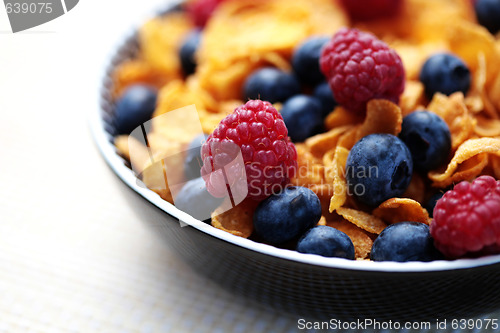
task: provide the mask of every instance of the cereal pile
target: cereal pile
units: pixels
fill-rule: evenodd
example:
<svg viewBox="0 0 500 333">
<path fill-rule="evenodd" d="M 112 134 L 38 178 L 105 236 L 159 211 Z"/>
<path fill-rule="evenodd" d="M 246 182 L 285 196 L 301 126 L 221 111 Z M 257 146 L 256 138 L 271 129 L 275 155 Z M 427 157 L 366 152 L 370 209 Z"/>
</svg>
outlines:
<svg viewBox="0 0 500 333">
<path fill-rule="evenodd" d="M 182 184 L 193 178 L 184 170 L 194 165 L 196 178 L 203 163 L 199 147 L 204 138 L 197 138 L 182 128 L 173 131 L 160 115 L 195 104 L 204 134 L 220 133 L 219 124 L 238 107 L 282 112 L 273 118 L 285 123 L 296 151 L 296 170 L 285 179 L 292 187 L 265 200 L 248 198 L 229 210 L 216 207 L 208 224 L 236 235 L 302 252 L 361 260 L 427 261 L 441 258 L 428 233 L 435 202 L 456 184 L 486 175 L 500 180 L 500 38 L 477 22 L 476 12 L 482 1 L 458 0 L 412 0 L 376 1 L 395 10 L 356 12 L 356 1 L 316 0 L 192 0 L 181 9 L 147 21 L 139 30 L 140 53 L 136 58 L 120 64 L 115 70 L 113 92 L 117 101 L 116 116 L 118 123 L 134 123 L 133 129 L 151 117 L 152 126 L 148 134 L 149 150 L 129 137 L 130 126 L 114 139 L 118 150 L 129 159 L 146 186 L 171 203 L 175 201 L 163 175 L 169 174 L 168 184 Z M 478 203 L 488 202 L 491 221 L 483 233 L 484 244 L 463 244 L 463 251 L 456 250 L 472 226 L 465 222 L 456 229 L 446 226 L 456 236 L 451 244 L 437 246 L 447 258 L 497 253 L 500 247 L 500 202 L 488 198 L 478 199 Z M 366 183 L 350 171 L 372 155 L 378 157 L 378 167 L 389 171 L 398 160 L 404 161 L 395 168 L 400 178 L 395 185 L 394 173 L 388 175 L 390 196 L 373 194 L 385 185 Z M 349 44 L 349 56 L 356 57 L 363 71 L 362 57 L 374 58 L 381 74 L 377 85 L 350 63 L 341 50 Z M 178 168 L 165 172 L 167 166 L 154 158 L 185 151 Z M 397 237 L 409 247 L 422 248 L 420 252 L 397 258 L 392 241 Z M 438 244 L 443 233 L 437 225 L 429 229 Z M 438 147 L 431 157 L 420 154 L 423 146 Z M 482 181 L 491 185 L 491 193 L 500 193 L 500 182 Z M 355 192 L 359 183 L 370 192 L 365 197 Z M 395 156 L 382 159 L 385 144 Z M 307 64 L 314 52 L 321 56 L 321 67 L 317 60 Z M 374 91 L 360 93 L 359 86 L 364 84 Z M 402 80 L 391 87 L 387 82 L 397 76 Z M 372 54 L 358 48 L 370 44 Z M 141 111 L 141 117 L 120 115 Z M 280 82 L 281 91 L 274 89 L 271 82 Z M 205 158 L 217 154 L 206 148 Z M 329 245 L 318 244 L 318 239 L 328 239 Z M 272 103 L 252 104 L 258 98 Z M 379 17 L 367 17 L 378 12 L 386 13 Z M 191 199 L 203 197 L 190 192 Z M 427 122 L 419 133 L 415 128 Z M 309 216 L 303 222 L 300 213 Z M 313 74 L 321 68 L 320 76 Z M 455 251 L 442 251 L 454 247 Z"/>
</svg>

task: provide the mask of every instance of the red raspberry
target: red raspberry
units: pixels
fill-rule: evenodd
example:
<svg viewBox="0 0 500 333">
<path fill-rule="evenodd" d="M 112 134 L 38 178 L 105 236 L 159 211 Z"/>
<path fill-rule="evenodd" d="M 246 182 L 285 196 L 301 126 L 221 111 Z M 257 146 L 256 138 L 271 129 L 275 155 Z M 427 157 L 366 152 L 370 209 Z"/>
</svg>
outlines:
<svg viewBox="0 0 500 333">
<path fill-rule="evenodd" d="M 321 70 L 328 80 L 336 101 L 353 112 L 361 113 L 365 111 L 367 102 L 372 99 L 387 99 L 395 103 L 399 102 L 399 97 L 404 90 L 405 82 L 405 73 L 401 59 L 398 54 L 384 43 L 371 34 L 354 29 L 341 28 L 323 48 L 320 60 Z"/>
<path fill-rule="evenodd" d="M 211 16 L 213 12 L 217 7 L 223 0 L 195 0 L 187 3 L 187 11 L 191 17 L 196 26 L 200 27 L 204 27 Z"/>
<path fill-rule="evenodd" d="M 341 2 L 349 14 L 352 19 L 362 21 L 388 17 L 393 16 L 398 13 L 404 0 L 342 0 Z"/>
<path fill-rule="evenodd" d="M 203 162 L 201 173 L 206 182 L 208 191 L 215 197 L 224 197 L 227 193 L 227 185 L 231 192 L 238 191 L 241 198 L 241 193 L 246 193 L 246 189 L 240 186 L 247 186 L 249 196 L 256 200 L 263 199 L 280 190 L 289 183 L 289 178 L 294 176 L 297 166 L 297 153 L 294 145 L 288 137 L 288 132 L 282 117 L 276 109 L 268 102 L 257 100 L 250 100 L 244 105 L 237 107 L 234 112 L 223 119 L 202 147 L 201 154 Z M 233 162 L 241 151 L 243 164 Z M 240 181 L 244 170 L 246 177 L 244 183 Z"/>
<path fill-rule="evenodd" d="M 481 176 L 471 183 L 464 181 L 456 185 L 453 190 L 447 191 L 437 203 L 434 209 L 434 219 L 429 227 L 436 246 L 446 257 L 457 258 L 466 255 L 473 255 L 489 254 L 493 251 L 499 253 L 500 247 L 500 182 L 489 176 Z"/>
</svg>

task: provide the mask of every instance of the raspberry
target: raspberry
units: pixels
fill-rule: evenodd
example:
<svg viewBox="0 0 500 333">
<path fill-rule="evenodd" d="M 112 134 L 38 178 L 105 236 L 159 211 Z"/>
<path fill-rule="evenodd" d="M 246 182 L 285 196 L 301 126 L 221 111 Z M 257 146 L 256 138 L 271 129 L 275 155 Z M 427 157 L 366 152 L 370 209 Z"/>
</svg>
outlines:
<svg viewBox="0 0 500 333">
<path fill-rule="evenodd" d="M 204 27 L 211 16 L 213 12 L 217 7 L 223 0 L 195 0 L 187 3 L 187 11 L 191 17 L 194 23 L 198 27 Z"/>
<path fill-rule="evenodd" d="M 244 105 L 237 107 L 234 112 L 223 119 L 202 147 L 201 154 L 203 162 L 201 173 L 206 182 L 208 191 L 215 197 L 222 197 L 226 195 L 228 186 L 233 197 L 235 189 L 240 196 L 247 189 L 240 186 L 246 185 L 248 189 L 248 196 L 256 200 L 261 200 L 282 189 L 289 182 L 289 178 L 294 176 L 297 166 L 297 153 L 295 147 L 288 137 L 288 131 L 281 115 L 269 102 L 258 100 L 250 100 Z M 234 162 L 240 151 L 244 164 Z M 240 182 L 243 171 L 247 174 L 244 182 Z"/>
<path fill-rule="evenodd" d="M 453 190 L 447 191 L 437 203 L 434 209 L 434 219 L 430 226 L 430 230 L 437 248 L 447 257 L 456 258 L 466 255 L 475 256 L 500 251 L 500 182 L 489 176 L 481 176 L 471 183 L 464 181 L 456 185 Z"/>
<path fill-rule="evenodd" d="M 349 14 L 352 19 L 362 21 L 388 17 L 393 16 L 398 13 L 404 0 L 341 0 L 342 4 Z"/>
<path fill-rule="evenodd" d="M 336 33 L 323 49 L 320 60 L 321 70 L 328 80 L 336 101 L 353 112 L 361 113 L 365 111 L 367 102 L 372 99 L 387 99 L 397 104 L 405 85 L 405 73 L 401 59 L 398 54 L 384 43 L 371 34 L 354 29 L 343 28 Z"/>
</svg>

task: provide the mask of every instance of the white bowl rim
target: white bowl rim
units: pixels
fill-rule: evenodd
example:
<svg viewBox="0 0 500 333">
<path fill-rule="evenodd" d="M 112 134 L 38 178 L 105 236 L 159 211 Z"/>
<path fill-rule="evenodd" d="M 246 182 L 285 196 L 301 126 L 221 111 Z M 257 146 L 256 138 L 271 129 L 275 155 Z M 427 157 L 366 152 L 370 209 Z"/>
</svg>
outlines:
<svg viewBox="0 0 500 333">
<path fill-rule="evenodd" d="M 117 154 L 116 149 L 110 141 L 110 135 L 105 130 L 105 124 L 102 118 L 102 110 L 100 104 L 102 98 L 100 93 L 106 76 L 106 68 L 101 71 L 104 75 L 97 83 L 99 93 L 96 107 L 88 114 L 88 121 L 93 138 L 102 156 L 109 166 L 120 179 L 133 190 L 155 206 L 169 215 L 178 219 L 181 223 L 199 230 L 204 233 L 237 246 L 269 256 L 325 268 L 359 271 L 382 272 L 419 273 L 468 269 L 500 263 L 500 254 L 474 258 L 450 260 L 439 260 L 428 262 L 392 262 L 388 261 L 378 262 L 363 260 L 351 260 L 339 258 L 330 258 L 317 255 L 300 253 L 296 251 L 284 249 L 236 236 L 207 224 L 183 212 L 170 203 L 162 199 L 159 195 L 143 186 L 138 185 L 139 181 L 132 170 L 125 165 L 122 157 Z M 182 1 L 175 1 L 175 5 Z"/>
</svg>

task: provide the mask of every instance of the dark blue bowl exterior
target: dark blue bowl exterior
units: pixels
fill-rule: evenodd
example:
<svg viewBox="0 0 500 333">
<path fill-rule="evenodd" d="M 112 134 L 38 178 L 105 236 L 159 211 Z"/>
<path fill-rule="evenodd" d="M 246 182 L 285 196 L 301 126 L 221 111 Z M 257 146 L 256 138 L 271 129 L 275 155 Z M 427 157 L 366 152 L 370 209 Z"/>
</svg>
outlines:
<svg viewBox="0 0 500 333">
<path fill-rule="evenodd" d="M 160 232 L 172 249 L 199 273 L 215 281 L 228 290 L 260 302 L 265 306 L 300 317 L 327 319 L 334 318 L 348 320 L 368 318 L 383 320 L 399 320 L 410 321 L 443 318 L 469 318 L 494 311 L 500 307 L 500 264 L 478 267 L 471 269 L 409 273 L 400 273 L 342 269 L 302 263 L 272 256 L 247 249 L 214 237 L 190 226 L 181 227 L 178 220 L 152 204 L 126 185 L 121 182 L 122 191 L 143 221 Z M 105 124 L 104 129 L 112 143 L 114 105 L 111 98 L 111 74 L 116 65 L 135 56 L 138 49 L 136 34 L 128 38 L 118 50 L 108 67 L 101 91 L 101 114 Z"/>
</svg>

